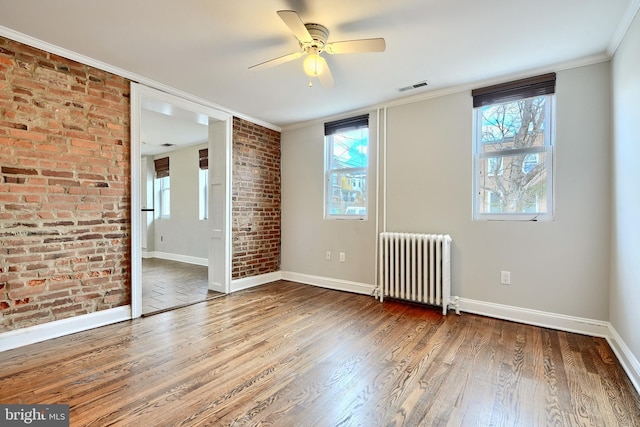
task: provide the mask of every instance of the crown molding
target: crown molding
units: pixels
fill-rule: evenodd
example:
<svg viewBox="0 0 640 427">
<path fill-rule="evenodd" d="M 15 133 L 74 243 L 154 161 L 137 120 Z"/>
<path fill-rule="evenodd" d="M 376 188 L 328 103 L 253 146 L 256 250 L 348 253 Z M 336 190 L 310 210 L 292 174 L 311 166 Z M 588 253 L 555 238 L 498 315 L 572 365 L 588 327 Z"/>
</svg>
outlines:
<svg viewBox="0 0 640 427">
<path fill-rule="evenodd" d="M 161 83 L 143 76 L 78 53 L 22 33 L 21 33 L 0 25 L 0 35 L 32 47 L 99 69 L 128 79 L 135 82 L 179 97 L 184 98 L 213 109 L 219 110 L 234 116 L 251 122 L 258 125 L 280 132 L 283 130 L 280 127 L 256 118 L 243 114 L 189 93 Z"/>
<path fill-rule="evenodd" d="M 637 16 L 640 9 L 640 0 L 632 0 L 628 6 L 609 45 L 607 49 L 607 52 L 611 58 L 615 53 L 620 45 L 626 34 L 636 16 Z"/>
</svg>

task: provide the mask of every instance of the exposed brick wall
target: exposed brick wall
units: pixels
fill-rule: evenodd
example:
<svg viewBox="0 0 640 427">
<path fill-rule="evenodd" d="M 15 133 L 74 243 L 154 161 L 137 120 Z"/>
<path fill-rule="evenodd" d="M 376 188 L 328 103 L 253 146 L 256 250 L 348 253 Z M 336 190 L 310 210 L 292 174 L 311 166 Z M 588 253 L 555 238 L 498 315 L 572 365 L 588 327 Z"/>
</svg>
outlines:
<svg viewBox="0 0 640 427">
<path fill-rule="evenodd" d="M 281 218 L 280 163 L 280 133 L 235 117 L 233 127 L 233 173 L 232 196 L 232 227 L 233 245 L 232 278 L 237 279 L 278 271 L 280 267 L 280 222 Z"/>
<path fill-rule="evenodd" d="M 24 327 L 128 304 L 130 300 L 130 213 L 129 82 L 124 78 L 0 37 L 0 332 Z"/>
</svg>

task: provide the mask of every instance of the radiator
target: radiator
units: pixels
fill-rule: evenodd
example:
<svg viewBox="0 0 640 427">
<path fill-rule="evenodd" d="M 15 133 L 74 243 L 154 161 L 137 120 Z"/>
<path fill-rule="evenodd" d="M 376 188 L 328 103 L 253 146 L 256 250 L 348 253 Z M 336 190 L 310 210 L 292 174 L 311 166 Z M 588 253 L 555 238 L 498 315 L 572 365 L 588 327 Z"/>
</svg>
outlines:
<svg viewBox="0 0 640 427">
<path fill-rule="evenodd" d="M 442 307 L 443 315 L 446 315 L 451 304 L 459 315 L 458 299 L 456 296 L 452 301 L 451 292 L 450 259 L 451 237 L 447 235 L 383 232 L 380 236 L 379 243 L 379 276 L 377 292 L 381 302 L 386 297 L 433 305 Z"/>
</svg>

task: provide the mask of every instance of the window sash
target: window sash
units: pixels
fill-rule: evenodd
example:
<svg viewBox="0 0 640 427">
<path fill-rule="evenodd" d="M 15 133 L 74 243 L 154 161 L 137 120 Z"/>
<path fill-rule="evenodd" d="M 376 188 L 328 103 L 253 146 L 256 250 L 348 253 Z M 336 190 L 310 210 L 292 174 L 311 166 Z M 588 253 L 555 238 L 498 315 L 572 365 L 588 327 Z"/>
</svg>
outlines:
<svg viewBox="0 0 640 427">
<path fill-rule="evenodd" d="M 200 169 L 199 172 L 198 186 L 199 188 L 199 220 L 207 220 L 209 216 L 209 206 L 208 173 L 208 169 Z"/>
<path fill-rule="evenodd" d="M 166 218 L 170 217 L 170 177 L 164 177 L 159 179 L 159 208 L 161 218 Z"/>
<path fill-rule="evenodd" d="M 554 97 L 546 94 L 545 105 L 545 118 L 543 131 L 544 135 L 544 145 L 516 149 L 512 148 L 505 148 L 501 150 L 482 152 L 482 107 L 474 108 L 474 196 L 473 219 L 478 220 L 552 220 L 555 207 L 553 185 L 554 162 L 553 127 L 555 103 Z M 502 158 L 501 162 L 504 169 L 504 159 L 515 156 L 524 156 L 538 153 L 547 153 L 544 157 L 545 172 L 546 210 L 542 212 L 483 212 L 481 208 L 483 202 L 482 191 L 486 191 L 481 188 L 481 162 L 488 158 Z M 536 200 L 536 206 L 540 206 L 539 200 Z"/>
<path fill-rule="evenodd" d="M 324 213 L 325 219 L 366 219 L 368 202 L 368 178 L 369 159 L 368 144 L 369 140 L 368 125 L 368 114 L 357 117 L 325 124 L 325 206 Z M 334 160 L 335 139 L 334 135 L 358 129 L 366 129 L 367 150 L 366 155 L 366 164 L 361 167 L 340 167 Z M 341 177 L 347 176 L 354 180 L 346 184 L 333 182 Z M 339 210 L 336 203 L 340 203 Z"/>
</svg>

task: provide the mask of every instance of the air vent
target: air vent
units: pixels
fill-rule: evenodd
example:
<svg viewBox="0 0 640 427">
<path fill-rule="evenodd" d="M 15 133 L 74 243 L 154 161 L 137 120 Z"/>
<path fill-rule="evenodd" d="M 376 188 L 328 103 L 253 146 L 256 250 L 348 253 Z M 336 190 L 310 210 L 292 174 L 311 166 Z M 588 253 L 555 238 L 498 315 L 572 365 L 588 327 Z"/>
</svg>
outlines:
<svg viewBox="0 0 640 427">
<path fill-rule="evenodd" d="M 160 145 L 163 147 L 171 147 L 175 146 L 175 144 L 169 143 L 165 143 Z"/>
<path fill-rule="evenodd" d="M 427 86 L 427 82 L 426 81 L 422 81 L 414 84 L 410 86 L 403 87 L 398 89 L 399 92 L 403 92 Z"/>
</svg>

